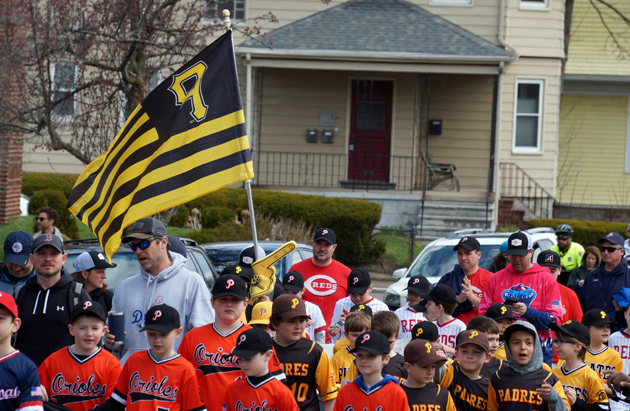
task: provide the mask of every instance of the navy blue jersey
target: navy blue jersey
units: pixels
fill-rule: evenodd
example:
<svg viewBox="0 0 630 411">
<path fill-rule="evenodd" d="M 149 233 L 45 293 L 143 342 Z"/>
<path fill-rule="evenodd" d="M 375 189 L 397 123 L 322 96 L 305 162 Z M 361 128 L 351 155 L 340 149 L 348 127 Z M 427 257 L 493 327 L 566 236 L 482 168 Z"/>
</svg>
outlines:
<svg viewBox="0 0 630 411">
<path fill-rule="evenodd" d="M 31 411 L 43 411 L 43 405 L 37 367 L 28 357 L 16 350 L 0 358 L 0 411 L 10 411 L 14 410 Z"/>
</svg>

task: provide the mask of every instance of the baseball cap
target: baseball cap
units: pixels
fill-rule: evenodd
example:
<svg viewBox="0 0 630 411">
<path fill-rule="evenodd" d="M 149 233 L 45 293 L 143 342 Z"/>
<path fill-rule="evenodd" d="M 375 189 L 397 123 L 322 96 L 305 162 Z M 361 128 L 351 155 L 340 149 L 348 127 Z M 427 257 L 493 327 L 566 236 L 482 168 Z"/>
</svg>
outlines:
<svg viewBox="0 0 630 411">
<path fill-rule="evenodd" d="M 34 239 L 32 235 L 24 231 L 13 231 L 6 236 L 4 243 L 4 262 L 18 265 L 24 267 L 28 262 L 30 254 L 32 250 Z"/>
<path fill-rule="evenodd" d="M 433 342 L 439 339 L 439 334 L 437 326 L 433 322 L 425 321 L 421 321 L 414 325 L 411 331 L 411 335 L 412 341 L 421 338 L 431 342 Z"/>
<path fill-rule="evenodd" d="M 512 309 L 508 306 L 502 303 L 497 303 L 490 306 L 486 311 L 485 316 L 490 318 L 496 321 L 507 318 L 514 319 Z"/>
<path fill-rule="evenodd" d="M 527 326 L 528 323 L 524 321 L 518 320 L 513 323 L 507 327 L 503 334 L 503 338 L 505 342 L 509 341 L 511 334 L 516 331 L 525 331 L 531 334 L 536 338 L 538 338 L 536 332 Z"/>
<path fill-rule="evenodd" d="M 167 235 L 166 226 L 159 220 L 152 217 L 138 219 L 131 227 L 126 236 L 122 238 L 122 243 L 126 243 L 131 242 L 133 238 L 142 239 L 149 239 L 155 237 L 163 237 Z"/>
<path fill-rule="evenodd" d="M 587 327 L 583 324 L 577 321 L 570 320 L 561 325 L 554 323 L 548 324 L 548 328 L 556 332 L 561 332 L 577 340 L 586 347 L 590 344 L 590 333 Z"/>
<path fill-rule="evenodd" d="M 258 249 L 258 256 L 256 256 L 254 250 L 254 246 L 253 245 L 244 248 L 240 253 L 239 258 L 239 265 L 246 266 L 250 266 L 256 261 L 265 257 L 266 255 L 265 251 L 259 246 Z"/>
<path fill-rule="evenodd" d="M 305 302 L 301 298 L 294 295 L 283 294 L 274 299 L 272 307 L 272 315 L 279 315 L 284 320 L 289 320 L 298 317 L 306 317 L 311 318 L 307 315 Z"/>
<path fill-rule="evenodd" d="M 231 355 L 244 358 L 249 358 L 259 353 L 268 351 L 273 349 L 272 340 L 268 333 L 261 329 L 257 328 L 251 328 L 240 333 L 237 339 L 236 345 L 232 351 Z"/>
<path fill-rule="evenodd" d="M 453 251 L 457 251 L 460 246 L 462 246 L 469 251 L 475 250 L 476 251 L 480 251 L 480 244 L 476 238 L 467 236 L 463 236 L 460 240 L 456 246 L 454 246 Z"/>
<path fill-rule="evenodd" d="M 270 324 L 270 319 L 272 312 L 273 301 L 266 300 L 257 303 L 253 306 L 251 314 L 251 319 L 248 324 L 251 325 L 257 324 L 268 325 Z"/>
<path fill-rule="evenodd" d="M 443 284 L 436 284 L 430 291 L 426 299 L 419 304 L 425 303 L 430 300 L 434 301 L 438 301 L 447 304 L 457 304 L 457 296 L 454 290 L 450 286 Z"/>
<path fill-rule="evenodd" d="M 326 241 L 330 244 L 332 245 L 336 244 L 336 236 L 333 230 L 328 228 L 320 228 L 316 233 L 313 241 L 316 242 L 322 239 Z"/>
<path fill-rule="evenodd" d="M 355 352 L 360 349 L 364 350 L 372 354 L 378 355 L 379 354 L 390 354 L 390 346 L 388 338 L 383 334 L 377 331 L 370 330 L 363 333 L 358 336 L 355 342 L 355 348 L 350 352 Z"/>
<path fill-rule="evenodd" d="M 474 344 L 478 346 L 483 349 L 487 352 L 489 352 L 489 343 L 486 334 L 477 330 L 466 330 L 461 332 L 457 335 L 456 342 L 456 349 L 466 344 Z"/>
<path fill-rule="evenodd" d="M 13 316 L 17 318 L 18 316 L 18 311 L 17 306 L 15 300 L 11 294 L 4 292 L 0 292 L 0 305 L 5 307 Z"/>
<path fill-rule="evenodd" d="M 104 309 L 100 303 L 91 301 L 84 301 L 80 302 L 73 307 L 71 313 L 71 322 L 74 322 L 76 318 L 82 315 L 92 315 L 97 317 L 105 322 L 107 318 Z"/>
<path fill-rule="evenodd" d="M 424 339 L 416 339 L 409 342 L 404 349 L 404 361 L 412 364 L 416 364 L 423 367 L 433 364 L 437 362 L 446 361 L 444 357 L 437 355 L 435 347 L 428 341 Z"/>
<path fill-rule="evenodd" d="M 593 309 L 586 312 L 583 316 L 581 321 L 583 325 L 588 326 L 604 326 L 610 324 L 616 324 L 616 322 L 610 319 L 604 311 L 600 309 Z"/>
<path fill-rule="evenodd" d="M 368 289 L 371 284 L 371 279 L 369 274 L 365 269 L 358 268 L 351 271 L 348 277 L 347 290 L 347 294 L 357 293 L 360 294 L 364 294 Z"/>
<path fill-rule="evenodd" d="M 213 286 L 211 294 L 214 299 L 226 296 L 232 296 L 244 301 L 247 297 L 247 287 L 243 279 L 237 275 L 229 274 L 218 276 Z"/>
<path fill-rule="evenodd" d="M 560 256 L 556 252 L 549 250 L 545 250 L 540 253 L 537 258 L 537 262 L 540 266 L 549 267 L 561 267 L 561 263 Z"/>
<path fill-rule="evenodd" d="M 508 255 L 514 255 L 523 256 L 527 255 L 529 251 L 533 248 L 533 244 L 531 236 L 527 233 L 522 231 L 518 231 L 510 235 L 508 239 L 508 248 L 505 254 Z"/>
<path fill-rule="evenodd" d="M 283 276 L 282 285 L 285 290 L 289 290 L 298 293 L 304 288 L 304 279 L 301 273 L 294 271 L 290 271 Z"/>
<path fill-rule="evenodd" d="M 411 291 L 425 299 L 430 290 L 431 285 L 427 278 L 421 275 L 410 277 L 406 290 Z"/>
<path fill-rule="evenodd" d="M 508 248 L 508 241 L 506 240 L 500 245 L 499 252 L 502 253 L 506 253 Z"/>
<path fill-rule="evenodd" d="M 617 245 L 622 246 L 624 245 L 624 241 L 623 237 L 619 234 L 615 232 L 610 232 L 603 237 L 598 240 L 598 243 L 603 243 L 601 242 L 607 241 Z"/>
<path fill-rule="evenodd" d="M 170 251 L 173 252 L 177 253 L 187 258 L 187 254 L 186 247 L 183 241 L 175 236 L 167 235 L 168 241 L 170 245 Z"/>
<path fill-rule="evenodd" d="M 141 331 L 150 330 L 158 331 L 164 333 L 168 333 L 175 329 L 180 327 L 180 317 L 178 311 L 174 308 L 166 304 L 161 304 L 152 307 L 148 310 L 145 316 L 145 324 Z"/>
<path fill-rule="evenodd" d="M 38 251 L 41 247 L 46 246 L 51 246 L 55 248 L 63 254 L 64 250 L 63 242 L 61 238 L 53 234 L 48 233 L 44 233 L 35 238 L 33 244 L 33 248 L 32 252 L 34 253 Z"/>
<path fill-rule="evenodd" d="M 109 263 L 103 253 L 93 250 L 81 253 L 76 259 L 73 264 L 74 267 L 77 272 L 84 270 L 89 270 L 93 268 L 99 269 L 106 268 L 112 268 L 117 266 L 115 263 L 111 264 Z"/>
<path fill-rule="evenodd" d="M 349 312 L 361 312 L 371 317 L 373 316 L 373 312 L 371 308 L 367 305 L 363 304 L 355 304 L 355 305 L 351 307 Z"/>
</svg>

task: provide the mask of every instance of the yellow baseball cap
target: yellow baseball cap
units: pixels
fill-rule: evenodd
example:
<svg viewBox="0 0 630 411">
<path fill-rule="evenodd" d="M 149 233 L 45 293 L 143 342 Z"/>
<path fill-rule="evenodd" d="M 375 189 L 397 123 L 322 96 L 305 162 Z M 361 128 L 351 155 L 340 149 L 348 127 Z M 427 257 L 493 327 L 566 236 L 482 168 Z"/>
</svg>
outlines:
<svg viewBox="0 0 630 411">
<path fill-rule="evenodd" d="M 263 301 L 257 303 L 253 306 L 251 315 L 251 319 L 248 324 L 251 325 L 257 324 L 270 325 L 270 319 L 272 312 L 273 301 Z"/>
</svg>

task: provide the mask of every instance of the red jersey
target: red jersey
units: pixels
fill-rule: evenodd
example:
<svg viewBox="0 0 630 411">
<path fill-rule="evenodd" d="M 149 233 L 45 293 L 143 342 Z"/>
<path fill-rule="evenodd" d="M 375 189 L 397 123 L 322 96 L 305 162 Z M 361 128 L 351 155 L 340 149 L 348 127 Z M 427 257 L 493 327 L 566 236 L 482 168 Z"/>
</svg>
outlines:
<svg viewBox="0 0 630 411">
<path fill-rule="evenodd" d="M 141 351 L 133 354 L 129 357 L 123 368 L 111 399 L 126 406 L 126 411 L 154 411 L 158 410 L 181 411 L 200 411 L 205 409 L 201 396 L 194 369 L 190 363 L 178 354 L 172 357 L 160 360 L 153 357 L 149 351 Z"/>
<path fill-rule="evenodd" d="M 100 348 L 94 353 L 86 358 L 81 359 L 73 353 L 68 346 L 53 353 L 40 365 L 39 370 L 40 381 L 46 390 L 51 401 L 61 404 L 75 411 L 87 411 L 103 403 L 112 395 L 121 370 L 119 361 L 114 355 Z"/>
<path fill-rule="evenodd" d="M 223 334 L 215 328 L 214 323 L 203 326 L 195 328 L 188 332 L 181 342 L 178 350 L 180 354 L 192 364 L 196 371 L 199 386 L 207 409 L 213 411 L 222 409 L 224 396 L 228 386 L 235 381 L 246 377 L 238 365 L 237 358 L 230 355 L 236 345 L 237 339 L 240 333 L 253 327 L 243 323 L 227 334 Z M 269 362 L 269 370 L 273 376 L 284 379 L 284 375 L 275 351 Z"/>
<path fill-rule="evenodd" d="M 227 389 L 226 396 L 223 406 L 223 411 L 236 411 L 253 410 L 276 411 L 299 411 L 297 403 L 288 387 L 269 374 L 262 377 L 248 377 L 235 382 L 229 385 Z"/>
<path fill-rule="evenodd" d="M 409 407 L 407 397 L 404 390 L 399 386 L 397 381 L 392 376 L 387 376 L 380 382 L 371 387 L 366 387 L 361 376 L 359 376 L 354 381 L 343 386 L 339 392 L 334 407 L 334 411 L 379 411 L 383 410 L 392 411 L 408 411 Z"/>
<path fill-rule="evenodd" d="M 471 287 L 473 292 L 477 297 L 481 298 L 483 294 L 484 290 L 489 279 L 493 274 L 493 273 L 482 268 L 479 268 L 475 273 L 467 277 L 471 282 Z M 469 312 L 461 313 L 456 317 L 466 324 L 473 318 L 479 316 L 478 308 L 473 307 Z"/>
</svg>

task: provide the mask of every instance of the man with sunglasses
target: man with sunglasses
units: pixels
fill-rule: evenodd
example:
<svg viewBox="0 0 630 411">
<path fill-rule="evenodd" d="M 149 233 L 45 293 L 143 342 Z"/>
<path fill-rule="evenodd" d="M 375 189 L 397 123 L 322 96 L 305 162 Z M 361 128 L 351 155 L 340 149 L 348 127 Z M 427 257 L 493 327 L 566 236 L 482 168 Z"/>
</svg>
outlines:
<svg viewBox="0 0 630 411">
<path fill-rule="evenodd" d="M 566 285 L 571 271 L 581 264 L 582 258 L 584 254 L 584 247 L 578 243 L 572 241 L 573 229 L 569 224 L 560 224 L 555 231 L 557 244 L 550 247 L 550 250 L 559 254 L 561 261 L 561 266 L 562 272 L 558 278 L 558 282 L 563 285 Z"/>
<path fill-rule="evenodd" d="M 145 323 L 144 314 L 154 305 L 167 304 L 177 309 L 182 320 L 183 334 L 173 342 L 175 351 L 185 334 L 193 328 L 214 322 L 214 312 L 210 303 L 210 293 L 200 275 L 185 268 L 186 258 L 179 253 L 171 252 L 165 226 L 160 220 L 149 217 L 140 219 L 132 225 L 127 235 L 122 240 L 122 244 L 127 244 L 135 254 L 141 268 L 140 273 L 123 281 L 115 291 L 112 303 L 112 311 L 124 313 L 125 336 L 124 344 L 120 353 L 122 365 L 133 352 L 150 349 L 147 338 L 140 332 Z M 109 348 L 113 347 L 114 335 L 106 334 L 106 341 Z"/>
<path fill-rule="evenodd" d="M 590 272 L 585 279 L 580 296 L 581 301 L 584 312 L 593 309 L 600 309 L 608 313 L 614 312 L 612 296 L 616 293 L 623 287 L 630 287 L 630 270 L 624 258 L 623 237 L 616 232 L 612 232 L 598 240 L 602 255 L 602 263 Z"/>
<path fill-rule="evenodd" d="M 59 218 L 59 214 L 55 209 L 48 207 L 41 207 L 38 212 L 38 216 L 36 219 L 36 223 L 39 230 L 33 234 L 33 238 L 36 238 L 42 234 L 49 233 L 57 236 L 64 241 L 70 239 L 63 235 L 59 229 L 55 225 L 55 224 Z"/>
</svg>

